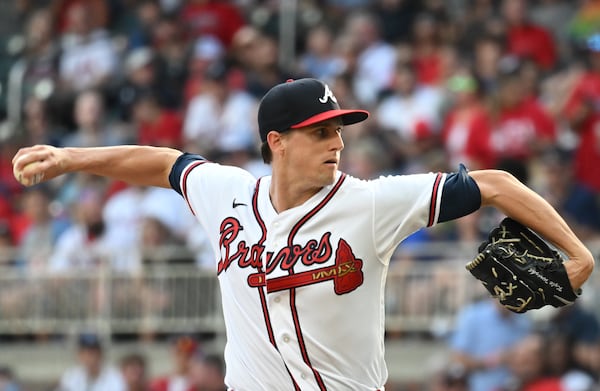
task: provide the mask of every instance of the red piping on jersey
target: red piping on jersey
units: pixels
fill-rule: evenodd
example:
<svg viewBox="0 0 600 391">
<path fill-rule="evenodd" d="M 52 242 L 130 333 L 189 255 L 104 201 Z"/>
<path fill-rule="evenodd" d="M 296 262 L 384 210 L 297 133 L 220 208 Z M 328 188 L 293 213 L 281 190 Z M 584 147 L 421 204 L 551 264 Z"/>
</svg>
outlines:
<svg viewBox="0 0 600 391">
<path fill-rule="evenodd" d="M 431 199 L 430 204 L 429 218 L 427 226 L 430 227 L 435 223 L 435 214 L 437 205 L 437 201 L 439 189 L 439 185 L 443 176 L 442 173 L 438 173 L 434 182 Z"/>
<path fill-rule="evenodd" d="M 262 245 L 266 239 L 266 227 L 258 211 L 258 191 L 261 179 L 259 178 L 257 181 L 255 189 L 252 200 L 252 205 L 254 214 L 257 221 L 261 229 L 262 234 L 257 244 Z M 262 287 L 258 287 L 266 327 L 269 335 L 269 339 L 273 346 L 277 349 L 277 347 L 272 328 L 269 315 L 265 297 L 264 292 Z M 264 275 L 264 273 L 259 265 L 258 272 Z"/>
<path fill-rule="evenodd" d="M 257 287 L 259 294 L 264 318 L 270 342 L 278 352 L 278 349 L 274 335 L 270 318 L 263 285 L 258 287 Z M 262 245 L 266 239 L 267 235 L 267 230 L 263 220 L 260 215 L 258 208 L 258 197 L 260 182 L 262 178 L 259 178 L 256 184 L 252 200 L 252 207 L 255 218 L 261 229 L 262 235 L 257 245 Z M 300 391 L 300 389 L 284 361 L 284 365 L 292 381 L 296 391 Z M 259 266 L 257 271 L 262 274 L 264 279 L 264 273 L 261 266 Z"/>
<path fill-rule="evenodd" d="M 202 164 L 207 163 L 207 161 L 197 161 L 188 167 L 183 175 L 182 182 L 182 192 L 188 206 L 194 216 L 195 216 L 195 212 L 192 208 L 187 196 L 187 178 L 190 172 L 196 167 Z"/>
<path fill-rule="evenodd" d="M 320 374 L 316 369 L 314 369 L 310 361 L 302 333 L 295 301 L 296 288 L 290 288 L 290 305 L 295 328 L 296 334 L 303 359 L 312 371 L 321 391 L 325 391 L 326 387 Z M 346 174 L 342 173 L 336 184 L 323 200 L 303 217 L 292 229 L 288 238 L 288 246 L 292 246 L 294 237 L 302 226 L 329 202 L 337 192 L 346 178 Z M 294 274 L 293 268 L 288 271 L 290 275 Z"/>
</svg>

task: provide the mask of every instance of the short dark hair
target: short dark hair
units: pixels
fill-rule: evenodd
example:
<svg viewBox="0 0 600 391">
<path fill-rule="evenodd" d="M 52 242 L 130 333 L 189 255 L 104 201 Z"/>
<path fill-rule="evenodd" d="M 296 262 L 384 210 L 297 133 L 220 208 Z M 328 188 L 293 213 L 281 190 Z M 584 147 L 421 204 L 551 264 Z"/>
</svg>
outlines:
<svg viewBox="0 0 600 391">
<path fill-rule="evenodd" d="M 214 354 L 209 354 L 202 359 L 202 362 L 209 367 L 212 367 L 218 370 L 220 374 L 224 375 L 225 373 L 225 365 L 221 356 Z"/>
<path fill-rule="evenodd" d="M 261 153 L 264 163 L 269 164 L 272 162 L 272 152 L 269 145 L 267 141 L 264 141 L 261 146 Z"/>
<path fill-rule="evenodd" d="M 138 365 L 141 367 L 146 368 L 147 363 L 146 360 L 145 356 L 140 353 L 134 352 L 133 353 L 129 353 L 123 356 L 120 361 L 120 367 L 124 367 L 128 365 Z"/>
</svg>

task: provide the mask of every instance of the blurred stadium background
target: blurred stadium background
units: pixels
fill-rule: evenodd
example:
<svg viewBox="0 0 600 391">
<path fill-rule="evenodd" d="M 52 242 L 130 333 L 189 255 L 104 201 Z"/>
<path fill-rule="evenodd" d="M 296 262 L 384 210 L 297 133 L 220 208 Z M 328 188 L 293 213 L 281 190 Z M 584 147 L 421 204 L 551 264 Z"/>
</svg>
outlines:
<svg viewBox="0 0 600 391">
<path fill-rule="evenodd" d="M 343 171 L 365 179 L 381 175 L 454 170 L 461 161 L 469 167 L 506 169 L 542 195 L 558 209 L 597 256 L 600 249 L 600 0 L 513 0 L 0 0 L 0 391 L 57 390 L 68 369 L 78 364 L 80 349 L 102 347 L 104 363 L 128 381 L 130 390 L 161 390 L 160 380 L 180 365 L 191 390 L 209 390 L 205 368 L 214 368 L 217 379 L 224 338 L 212 249 L 176 192 L 133 187 L 88 175 L 68 175 L 25 190 L 12 177 L 11 158 L 19 147 L 41 143 L 63 146 L 97 146 L 130 143 L 169 146 L 203 155 L 217 162 L 242 166 L 257 176 L 270 173 L 257 152 L 256 112 L 259 99 L 270 87 L 289 78 L 315 77 L 328 81 L 342 107 L 370 109 L 372 119 L 344 130 Z M 386 302 L 386 348 L 390 377 L 388 390 L 550 390 L 583 391 L 597 389 L 600 372 L 600 279 L 595 273 L 577 305 L 561 311 L 548 309 L 515 318 L 499 311 L 464 269 L 485 234 L 503 217 L 489 209 L 464 219 L 415 233 L 400 246 L 390 266 Z M 114 391 L 111 385 L 94 390 Z"/>
</svg>

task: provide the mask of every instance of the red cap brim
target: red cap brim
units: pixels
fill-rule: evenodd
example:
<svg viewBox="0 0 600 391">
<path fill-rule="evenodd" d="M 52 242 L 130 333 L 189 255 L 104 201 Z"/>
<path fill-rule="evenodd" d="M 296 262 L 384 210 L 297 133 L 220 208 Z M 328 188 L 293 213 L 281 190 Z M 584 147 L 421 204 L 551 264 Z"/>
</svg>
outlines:
<svg viewBox="0 0 600 391">
<path fill-rule="evenodd" d="M 290 127 L 294 129 L 300 128 L 312 125 L 316 123 L 328 120 L 334 118 L 341 117 L 343 125 L 349 125 L 364 121 L 369 117 L 369 112 L 364 110 L 348 110 L 336 109 L 322 112 Z"/>
</svg>

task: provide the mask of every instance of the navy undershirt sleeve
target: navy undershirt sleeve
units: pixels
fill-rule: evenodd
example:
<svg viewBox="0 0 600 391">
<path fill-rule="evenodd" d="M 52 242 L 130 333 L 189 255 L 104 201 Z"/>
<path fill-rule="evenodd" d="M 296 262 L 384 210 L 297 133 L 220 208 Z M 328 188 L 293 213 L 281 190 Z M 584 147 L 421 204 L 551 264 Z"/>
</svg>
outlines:
<svg viewBox="0 0 600 391">
<path fill-rule="evenodd" d="M 481 205 L 481 194 L 478 186 L 474 179 L 469 176 L 464 165 L 460 163 L 458 172 L 448 174 L 442 190 L 440 210 L 438 221 L 439 223 L 452 220 L 465 216 L 479 209 Z"/>
<path fill-rule="evenodd" d="M 172 188 L 181 195 L 183 195 L 180 186 L 180 178 L 183 172 L 184 168 L 188 166 L 190 163 L 201 160 L 202 161 L 206 160 L 202 156 L 188 153 L 184 153 L 178 157 L 171 170 L 169 176 L 169 181 Z"/>
</svg>

